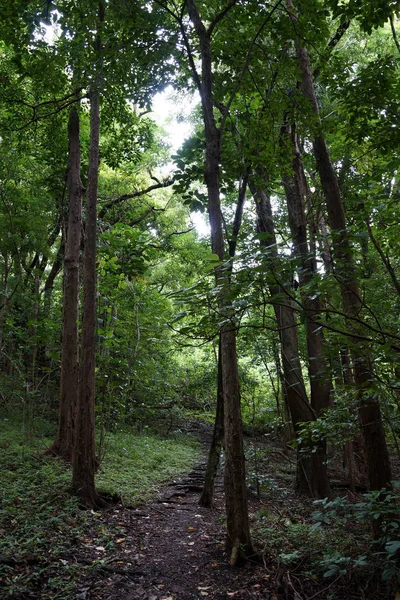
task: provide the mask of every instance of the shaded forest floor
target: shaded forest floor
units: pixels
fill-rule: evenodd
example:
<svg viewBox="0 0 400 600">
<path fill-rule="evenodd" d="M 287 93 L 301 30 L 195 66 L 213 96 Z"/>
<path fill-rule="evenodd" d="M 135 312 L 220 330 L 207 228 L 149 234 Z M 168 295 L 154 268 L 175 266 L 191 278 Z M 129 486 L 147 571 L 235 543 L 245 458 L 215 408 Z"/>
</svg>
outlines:
<svg viewBox="0 0 400 600">
<path fill-rule="evenodd" d="M 29 546 L 30 552 L 18 553 L 18 539 L 12 556 L 8 551 L 0 556 L 0 582 L 7 598 L 21 599 L 132 600 L 224 600 L 230 598 L 241 600 L 325 600 L 398 599 L 395 583 L 386 583 L 381 580 L 381 573 L 372 569 L 370 564 L 336 570 L 332 576 L 322 577 L 327 567 L 318 567 L 331 538 L 346 548 L 348 553 L 362 554 L 370 542 L 369 534 L 360 523 L 352 521 L 326 534 L 311 527 L 312 501 L 296 496 L 293 490 L 294 458 L 275 442 L 250 443 L 248 448 L 249 508 L 256 547 L 263 556 L 263 565 L 248 563 L 242 567 L 230 568 L 224 550 L 224 507 L 222 475 L 217 480 L 215 509 L 211 511 L 199 508 L 198 501 L 204 474 L 206 444 L 210 438 L 211 426 L 200 422 L 187 424 L 188 433 L 197 435 L 202 441 L 196 466 L 184 476 L 174 478 L 146 502 L 129 506 L 119 502 L 103 512 L 87 512 L 84 521 L 77 521 L 73 513 L 60 514 L 56 505 L 48 515 L 48 522 L 51 532 L 46 539 Z"/>
</svg>

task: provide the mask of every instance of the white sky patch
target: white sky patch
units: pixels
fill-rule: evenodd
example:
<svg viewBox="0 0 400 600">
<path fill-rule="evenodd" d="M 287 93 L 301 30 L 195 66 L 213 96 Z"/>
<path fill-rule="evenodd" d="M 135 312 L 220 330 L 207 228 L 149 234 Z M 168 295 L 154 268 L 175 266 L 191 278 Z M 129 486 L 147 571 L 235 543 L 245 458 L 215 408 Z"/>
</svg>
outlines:
<svg viewBox="0 0 400 600">
<path fill-rule="evenodd" d="M 192 114 L 196 106 L 200 101 L 198 94 L 189 92 L 185 93 L 179 92 L 179 96 L 170 85 L 164 91 L 155 95 L 152 101 L 152 117 L 157 124 L 165 130 L 167 143 L 171 146 L 171 150 L 172 154 L 176 153 L 193 132 L 194 128 L 194 122 Z M 210 228 L 207 216 L 200 212 L 191 212 L 191 220 L 199 238 L 209 238 L 210 234 Z M 169 172 L 171 165 L 168 165 L 165 170 Z"/>
<path fill-rule="evenodd" d="M 191 212 L 191 220 L 195 228 L 199 238 L 209 238 L 210 234 L 210 228 L 208 220 L 205 214 L 198 212 Z"/>
<path fill-rule="evenodd" d="M 152 116 L 156 123 L 162 127 L 166 132 L 167 136 L 167 141 L 170 145 L 173 153 L 177 152 L 187 138 L 189 138 L 193 131 L 193 124 L 191 120 L 191 115 L 193 110 L 198 103 L 199 99 L 197 94 L 187 93 L 186 94 L 180 93 L 179 97 L 172 87 L 168 86 L 167 88 L 153 97 L 152 105 L 153 109 Z"/>
</svg>

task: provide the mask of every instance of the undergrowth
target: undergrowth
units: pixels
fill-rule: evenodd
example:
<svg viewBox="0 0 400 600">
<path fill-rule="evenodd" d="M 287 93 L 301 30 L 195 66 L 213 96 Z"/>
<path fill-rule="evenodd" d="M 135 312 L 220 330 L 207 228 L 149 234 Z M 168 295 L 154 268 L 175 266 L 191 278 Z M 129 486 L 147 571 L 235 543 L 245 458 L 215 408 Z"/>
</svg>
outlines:
<svg viewBox="0 0 400 600">
<path fill-rule="evenodd" d="M 41 457 L 39 453 L 53 441 L 52 425 L 37 419 L 27 427 L 24 422 L 2 419 L 0 435 L 0 463 L 2 467 L 0 477 L 0 588 L 6 598 L 37 598 L 38 588 L 42 599 L 60 599 L 73 597 L 76 579 L 85 567 L 66 560 L 76 546 L 87 544 L 91 547 L 106 547 L 114 542 L 116 531 L 110 529 L 97 512 L 79 510 L 78 502 L 70 493 L 71 472 L 67 463 L 53 457 Z M 116 432 L 108 435 L 106 456 L 102 463 L 97 479 L 98 488 L 109 496 L 118 495 L 127 503 L 132 504 L 148 497 L 160 484 L 173 476 L 186 471 L 192 466 L 198 455 L 197 443 L 190 439 L 165 439 L 147 434 L 138 435 L 126 432 Z"/>
</svg>

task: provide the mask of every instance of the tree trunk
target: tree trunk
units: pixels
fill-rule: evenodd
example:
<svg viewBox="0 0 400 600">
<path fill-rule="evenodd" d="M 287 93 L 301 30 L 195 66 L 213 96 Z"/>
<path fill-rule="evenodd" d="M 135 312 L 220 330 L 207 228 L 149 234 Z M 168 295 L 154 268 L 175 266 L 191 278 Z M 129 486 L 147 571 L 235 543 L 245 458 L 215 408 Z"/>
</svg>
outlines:
<svg viewBox="0 0 400 600">
<path fill-rule="evenodd" d="M 212 508 L 214 484 L 218 467 L 224 432 L 223 390 L 222 383 L 221 343 L 221 334 L 219 340 L 218 367 L 218 381 L 217 402 L 215 422 L 213 437 L 209 452 L 208 461 L 205 478 L 205 485 L 200 500 L 200 506 Z M 248 173 L 243 180 L 239 182 L 239 190 L 238 199 L 232 231 L 232 236 L 229 242 L 229 254 L 231 259 L 235 257 L 237 242 L 237 238 L 241 226 L 248 179 Z M 231 271 L 229 274 L 229 284 L 231 281 Z"/>
<path fill-rule="evenodd" d="M 219 341 L 218 360 L 218 377 L 217 390 L 216 413 L 212 440 L 209 451 L 203 490 L 199 500 L 199 505 L 206 508 L 212 508 L 213 504 L 214 489 L 216 476 L 220 459 L 220 455 L 224 436 L 224 401 L 222 387 L 222 375 L 221 352 L 221 341 Z"/>
<path fill-rule="evenodd" d="M 0 372 L 2 371 L 3 365 L 3 339 L 5 319 L 8 308 L 8 294 L 9 276 L 9 272 L 8 255 L 3 253 L 4 267 L 4 275 L 2 289 L 2 296 L 0 310 Z"/>
<path fill-rule="evenodd" d="M 315 420 L 316 415 L 309 403 L 303 379 L 299 354 L 297 321 L 295 312 L 291 301 L 289 296 L 282 301 L 273 304 L 278 326 L 281 344 L 282 361 L 288 404 L 293 425 L 296 435 L 299 430 L 299 423 Z M 323 498 L 330 496 L 330 488 L 327 474 L 325 450 L 323 444 L 319 444 L 315 452 L 306 446 L 299 446 L 298 453 L 297 488 L 300 492 L 313 497 Z M 263 240 L 262 244 L 269 248 L 272 258 L 268 260 L 272 268 L 277 255 L 276 239 L 269 196 L 263 191 L 257 190 L 254 184 L 250 183 L 250 189 L 256 201 L 257 219 L 257 232 L 268 234 L 268 240 Z M 269 283 L 269 290 L 272 298 L 278 297 L 285 294 L 285 281 L 279 284 Z"/>
<path fill-rule="evenodd" d="M 300 293 L 305 314 L 305 324 L 308 358 L 308 367 L 310 379 L 311 397 L 311 405 L 318 416 L 322 410 L 328 408 L 330 404 L 330 396 L 332 387 L 330 374 L 325 356 L 325 341 L 322 327 L 318 320 L 321 310 L 319 295 L 306 288 L 312 284 L 313 275 L 316 271 L 316 265 L 315 256 L 311 254 L 307 238 L 307 226 L 305 210 L 305 199 L 307 192 L 304 184 L 305 177 L 295 128 L 287 125 L 283 129 L 283 135 L 288 136 L 291 142 L 293 155 L 292 166 L 292 173 L 288 175 L 284 174 L 282 178 L 285 189 L 290 227 L 295 254 L 299 263 L 299 279 Z"/>
<path fill-rule="evenodd" d="M 332 237 L 335 267 L 335 275 L 340 285 L 343 308 L 348 320 L 348 327 L 355 335 L 350 337 L 355 382 L 359 390 L 359 417 L 365 445 L 369 483 L 372 490 L 391 489 L 391 469 L 379 404 L 373 393 L 368 392 L 373 375 L 371 371 L 369 352 L 364 343 L 356 335 L 360 326 L 356 326 L 354 318 L 358 320 L 362 308 L 355 268 L 338 180 L 332 164 L 324 136 L 322 135 L 318 104 L 307 50 L 296 39 L 296 54 L 301 74 L 302 92 L 309 101 L 317 121 L 318 131 L 313 141 L 313 147 L 316 165 L 325 197 Z M 293 7 L 291 0 L 286 0 L 288 8 L 292 11 Z M 291 19 L 296 19 L 292 13 Z"/>
<path fill-rule="evenodd" d="M 250 536 L 246 490 L 239 379 L 236 350 L 236 332 L 233 326 L 229 324 L 223 326 L 220 330 L 222 387 L 224 400 L 225 493 L 227 524 L 227 532 L 226 547 L 231 557 L 230 564 L 236 564 L 243 558 L 253 554 Z M 200 45 L 202 73 L 200 79 L 193 62 L 192 70 L 200 92 L 205 129 L 206 151 L 206 171 L 205 175 L 208 195 L 208 206 L 211 234 L 211 248 L 222 263 L 224 256 L 224 243 L 220 200 L 219 177 L 219 166 L 221 155 L 221 133 L 216 126 L 213 109 L 212 80 L 211 38 L 200 17 L 194 0 L 188 0 L 187 5 L 190 18 L 193 23 Z M 222 265 L 216 268 L 216 283 L 224 288 L 219 298 L 219 309 L 224 313 L 225 305 L 224 297 L 229 291 L 229 274 Z M 188 47 L 189 56 L 192 56 L 190 47 Z"/>
<path fill-rule="evenodd" d="M 95 377 L 96 325 L 96 254 L 97 220 L 97 198 L 99 163 L 100 109 L 100 93 L 99 89 L 100 79 L 97 75 L 91 89 L 90 96 L 91 111 L 90 116 L 90 138 L 88 180 L 86 203 L 85 243 L 83 271 L 84 280 L 83 291 L 82 340 L 80 364 L 79 390 L 73 463 L 72 487 L 74 491 L 81 499 L 85 506 L 94 508 L 103 507 L 104 503 L 96 491 L 94 478 L 96 469 L 95 438 Z M 99 3 L 99 27 L 104 18 L 104 5 Z M 100 55 L 101 44 L 98 32 L 96 43 L 97 54 Z"/>
<path fill-rule="evenodd" d="M 53 444 L 46 450 L 44 454 L 54 454 L 70 462 L 72 462 L 74 442 L 74 425 L 79 386 L 78 345 L 79 291 L 79 266 L 82 220 L 82 185 L 80 177 L 80 146 L 79 115 L 74 105 L 70 111 L 68 128 L 69 140 L 68 180 L 69 201 L 67 235 L 64 258 L 63 309 L 60 387 L 60 398 L 57 435 Z M 48 288 L 45 288 L 45 297 L 47 300 Z"/>
</svg>

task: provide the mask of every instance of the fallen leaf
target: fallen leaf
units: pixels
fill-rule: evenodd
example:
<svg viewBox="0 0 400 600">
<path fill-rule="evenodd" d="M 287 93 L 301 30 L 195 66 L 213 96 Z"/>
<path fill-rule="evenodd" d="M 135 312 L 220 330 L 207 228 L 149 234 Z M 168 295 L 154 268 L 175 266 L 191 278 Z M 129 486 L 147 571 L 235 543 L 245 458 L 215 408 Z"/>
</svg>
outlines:
<svg viewBox="0 0 400 600">
<path fill-rule="evenodd" d="M 116 540 L 116 543 L 119 544 L 125 541 L 127 539 L 125 538 L 120 538 Z"/>
</svg>

